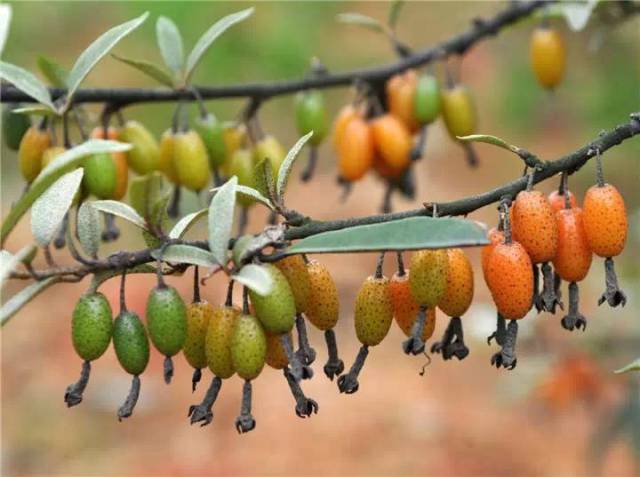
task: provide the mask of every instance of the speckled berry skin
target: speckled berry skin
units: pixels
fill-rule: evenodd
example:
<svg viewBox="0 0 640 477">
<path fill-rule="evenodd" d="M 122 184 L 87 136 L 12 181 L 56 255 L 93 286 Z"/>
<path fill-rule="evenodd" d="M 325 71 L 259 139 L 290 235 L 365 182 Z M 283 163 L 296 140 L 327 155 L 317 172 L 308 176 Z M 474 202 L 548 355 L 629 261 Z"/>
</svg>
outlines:
<svg viewBox="0 0 640 477">
<path fill-rule="evenodd" d="M 297 313 L 304 313 L 307 309 L 311 293 L 311 282 L 306 264 L 301 255 L 293 255 L 273 263 L 285 276 L 290 286 L 294 296 L 295 304 Z"/>
<path fill-rule="evenodd" d="M 533 32 L 530 44 L 530 59 L 532 68 L 540 85 L 545 88 L 551 89 L 557 86 L 563 78 L 566 64 L 566 51 L 563 39 L 557 31 L 544 26 L 538 28 Z"/>
<path fill-rule="evenodd" d="M 22 138 L 18 150 L 18 154 L 20 169 L 25 180 L 30 183 L 38 176 L 42 168 L 42 156 L 45 150 L 51 146 L 51 136 L 48 130 L 41 130 L 36 127 L 30 127 L 26 132 Z"/>
<path fill-rule="evenodd" d="M 393 314 L 395 322 L 407 337 L 411 335 L 412 328 L 418 314 L 420 307 L 411 294 L 409 283 L 409 275 L 407 274 L 401 276 L 396 273 L 392 277 L 389 283 L 389 288 L 392 302 Z M 433 334 L 435 327 L 435 321 L 436 315 L 435 308 L 428 308 L 427 314 L 422 336 L 422 341 L 428 340 Z"/>
<path fill-rule="evenodd" d="M 328 269 L 322 264 L 315 260 L 310 260 L 307 266 L 311 287 L 311 291 L 307 308 L 305 315 L 310 322 L 318 329 L 324 331 L 331 329 L 335 326 L 339 318 L 339 303 L 337 287 Z"/>
<path fill-rule="evenodd" d="M 285 276 L 277 267 L 271 264 L 264 264 L 263 266 L 271 276 L 273 281 L 273 287 L 270 293 L 263 296 L 249 289 L 249 295 L 254 308 L 256 316 L 264 327 L 266 331 L 276 334 L 280 334 L 285 333 L 291 330 L 294 324 L 296 311 L 295 300 L 293 293 Z"/>
<path fill-rule="evenodd" d="M 483 273 L 486 282 L 487 275 L 487 271 L 489 258 L 494 249 L 497 244 L 504 242 L 504 232 L 494 227 L 489 231 L 488 236 L 490 243 L 481 248 L 481 261 Z"/>
<path fill-rule="evenodd" d="M 205 343 L 205 353 L 208 367 L 214 375 L 222 379 L 227 379 L 235 374 L 231 353 L 231 344 L 236 322 L 242 312 L 238 307 L 220 306 L 214 309 L 208 325 Z"/>
<path fill-rule="evenodd" d="M 92 361 L 100 357 L 107 349 L 111 340 L 113 329 L 113 322 L 112 311 L 108 301 L 104 295 L 100 293 L 89 293 L 82 296 L 75 306 L 72 319 L 72 342 L 75 350 L 80 357 L 86 361 Z"/>
<path fill-rule="evenodd" d="M 558 224 L 559 236 L 558 249 L 555 257 L 553 263 L 555 271 L 563 280 L 571 282 L 577 282 L 583 280 L 586 276 L 589 270 L 592 260 L 592 252 L 589 246 L 584 229 L 582 209 L 573 207 L 575 208 L 560 210 L 556 213 Z"/>
<path fill-rule="evenodd" d="M 256 378 L 263 369 L 265 362 L 267 350 L 267 342 L 265 333 L 262 326 L 257 318 L 251 315 L 241 314 L 236 321 L 230 347 L 233 366 L 240 377 L 246 380 L 251 380 Z"/>
<path fill-rule="evenodd" d="M 551 261 L 555 256 L 557 248 L 558 238 L 557 223 L 554 212 L 546 196 L 541 191 L 521 191 L 516 197 L 511 210 L 511 219 L 513 240 L 519 242 L 526 250 L 534 264 Z"/>
<path fill-rule="evenodd" d="M 207 360 L 205 350 L 205 343 L 209 322 L 214 311 L 214 307 L 210 304 L 206 302 L 196 302 L 188 305 L 186 310 L 187 322 L 187 334 L 182 349 L 187 362 L 194 368 L 199 369 L 207 367 Z"/>
<path fill-rule="evenodd" d="M 116 355 L 122 367 L 129 373 L 135 376 L 142 374 L 146 368 L 149 361 L 149 343 L 146 331 L 138 315 L 132 312 L 125 311 L 118 316 L 114 322 L 113 339 Z"/>
<path fill-rule="evenodd" d="M 149 333 L 152 342 L 158 351 L 165 356 L 170 357 L 176 354 L 181 350 L 186 338 L 187 332 L 186 306 L 175 288 L 168 286 L 160 286 L 153 289 L 149 295 L 146 307 L 146 316 Z"/>
<path fill-rule="evenodd" d="M 446 250 L 443 249 L 439 250 L 423 250 L 415 252 L 411 257 L 409 279 L 409 283 L 412 295 L 418 304 L 427 306 L 427 308 L 434 308 L 445 292 L 447 280 L 448 264 L 448 258 Z"/>
<path fill-rule="evenodd" d="M 266 353 L 265 360 L 266 364 L 275 369 L 284 369 L 289 363 L 286 353 L 281 341 L 281 335 L 276 335 L 268 333 L 265 333 L 266 339 Z M 290 332 L 288 337 L 292 339 Z"/>
<path fill-rule="evenodd" d="M 551 206 L 554 212 L 565 209 L 565 195 L 563 194 L 561 195 L 556 189 L 549 194 L 548 199 Z M 574 194 L 568 190 L 570 204 L 570 208 L 573 208 L 577 206 L 577 201 Z"/>
<path fill-rule="evenodd" d="M 389 289 L 389 279 L 385 277 L 377 278 L 370 276 L 366 280 L 361 287 L 356 297 L 354 319 L 356 334 L 358 339 L 363 345 L 374 346 L 378 344 L 386 337 L 393 319 L 393 308 L 390 290 Z"/>
<path fill-rule="evenodd" d="M 533 283 L 532 262 L 524 247 L 515 241 L 509 244 L 498 244 L 494 249 L 489 259 L 487 274 L 487 283 L 498 311 L 506 319 L 515 320 L 523 318 L 531 308 L 533 296 Z"/>
<path fill-rule="evenodd" d="M 438 303 L 438 307 L 447 315 L 451 317 L 460 317 L 467 311 L 471 304 L 474 292 L 474 278 L 472 266 L 464 250 L 460 248 L 454 248 L 452 249 L 447 249 L 448 262 L 447 285 L 444 293 Z"/>
<path fill-rule="evenodd" d="M 376 153 L 381 160 L 390 168 L 397 171 L 402 171 L 411 163 L 410 153 L 412 146 L 411 134 L 402 121 L 390 114 L 385 114 L 374 119 L 371 123 L 371 130 Z"/>
<path fill-rule="evenodd" d="M 618 255 L 623 251 L 626 240 L 628 226 L 624 199 L 615 187 L 606 183 L 603 187 L 593 186 L 585 194 L 583 206 L 583 214 L 584 228 L 590 248 L 597 255 L 603 257 L 613 257 Z"/>
</svg>

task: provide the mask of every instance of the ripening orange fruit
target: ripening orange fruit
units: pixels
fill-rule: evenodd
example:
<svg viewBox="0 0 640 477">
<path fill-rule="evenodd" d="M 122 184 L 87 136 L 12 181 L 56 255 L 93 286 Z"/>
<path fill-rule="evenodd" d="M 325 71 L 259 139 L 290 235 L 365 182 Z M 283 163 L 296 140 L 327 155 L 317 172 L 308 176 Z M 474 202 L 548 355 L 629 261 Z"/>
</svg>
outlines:
<svg viewBox="0 0 640 477">
<path fill-rule="evenodd" d="M 448 259 L 447 253 L 445 249 L 440 249 L 436 250 L 423 250 L 417 251 L 412 255 L 410 264 L 409 283 L 412 295 L 416 302 L 429 308 L 434 308 L 437 304 L 444 294 L 447 285 Z"/>
<path fill-rule="evenodd" d="M 416 132 L 420 126 L 415 115 L 415 97 L 418 78 L 414 70 L 407 70 L 406 72 L 395 75 L 386 82 L 386 93 L 387 105 L 389 112 L 403 123 L 408 130 L 412 133 Z"/>
<path fill-rule="evenodd" d="M 520 243 L 526 250 L 534 264 L 551 261 L 555 256 L 557 248 L 558 236 L 557 222 L 552 208 L 546 196 L 540 191 L 525 191 L 518 193 L 511 209 L 511 219 L 513 240 Z"/>
<path fill-rule="evenodd" d="M 530 309 L 532 305 L 534 286 L 531 260 L 524 247 L 517 242 L 497 244 L 489 257 L 487 272 L 487 283 L 498 311 L 505 319 L 515 320 L 523 318 Z"/>
<path fill-rule="evenodd" d="M 311 290 L 305 315 L 310 322 L 318 329 L 324 331 L 331 329 L 335 326 L 339 317 L 339 303 L 337 287 L 328 269 L 322 264 L 315 260 L 310 260 L 307 266 L 308 273 L 311 286 Z"/>
<path fill-rule="evenodd" d="M 42 158 L 44 151 L 50 147 L 51 143 L 51 135 L 48 129 L 42 129 L 32 126 L 26 132 L 21 140 L 18 151 L 19 163 L 21 172 L 25 180 L 30 184 L 38 175 L 42 168 Z"/>
<path fill-rule="evenodd" d="M 361 117 L 356 115 L 347 122 L 344 127 L 344 131 L 336 137 L 337 142 L 336 146 L 338 161 L 338 168 L 341 176 L 349 182 L 358 180 L 363 177 L 372 165 L 374 157 L 374 147 L 373 138 L 369 124 Z"/>
<path fill-rule="evenodd" d="M 128 185 L 128 179 L 129 171 L 126 152 L 113 152 L 111 156 L 115 165 L 116 171 L 116 185 L 111 198 L 114 200 L 121 200 L 126 193 Z M 119 130 L 110 126 L 107 130 L 106 139 L 115 140 L 119 139 Z M 100 127 L 95 127 L 91 134 L 91 138 L 101 139 L 105 139 L 104 128 Z"/>
<path fill-rule="evenodd" d="M 389 288 L 391 295 L 394 319 L 399 327 L 407 337 L 411 336 L 412 328 L 420 309 L 420 305 L 416 302 L 411 294 L 408 271 L 404 275 L 394 274 L 389 283 Z M 436 316 L 435 308 L 428 308 L 422 336 L 423 342 L 429 339 L 433 334 L 435 328 Z"/>
<path fill-rule="evenodd" d="M 545 88 L 552 89 L 558 85 L 564 76 L 566 61 L 566 51 L 564 42 L 561 36 L 556 30 L 546 27 L 538 27 L 532 34 L 530 45 L 530 58 L 532 68 L 540 85 Z"/>
<path fill-rule="evenodd" d="M 337 148 L 340 141 L 343 135 L 347 125 L 353 118 L 358 117 L 362 117 L 362 113 L 352 105 L 348 104 L 341 109 L 338 115 L 334 121 L 333 128 L 333 145 Z"/>
<path fill-rule="evenodd" d="M 574 207 L 573 208 L 560 210 L 556 212 L 556 217 L 558 224 L 558 247 L 556 255 L 553 261 L 555 272 L 564 280 L 570 282 L 577 282 L 583 280 L 586 276 L 589 270 L 592 259 L 592 252 L 589 246 L 583 224 L 583 214 L 582 209 Z"/>
<path fill-rule="evenodd" d="M 556 190 L 555 190 L 549 194 L 548 199 L 554 212 L 565 209 L 565 195 L 560 193 Z M 569 197 L 570 207 L 574 208 L 578 205 L 575 197 L 573 193 L 567 190 Z"/>
<path fill-rule="evenodd" d="M 374 147 L 378 156 L 390 169 L 403 171 L 409 165 L 411 160 L 410 155 L 412 144 L 410 132 L 402 122 L 394 116 L 390 114 L 384 114 L 371 121 L 371 130 L 373 138 Z"/>
<path fill-rule="evenodd" d="M 482 247 L 481 254 L 481 259 L 483 274 L 486 281 L 487 276 L 488 264 L 489 258 L 495 247 L 497 245 L 504 242 L 504 232 L 494 227 L 489 231 L 488 236 L 490 243 Z"/>
<path fill-rule="evenodd" d="M 623 251 L 626 241 L 628 225 L 624 200 L 618 190 L 613 185 L 605 184 L 603 186 L 595 185 L 588 189 L 584 197 L 583 212 L 584 228 L 590 249 L 597 255 L 603 257 L 613 257 L 618 255 Z"/>
<path fill-rule="evenodd" d="M 275 369 L 283 369 L 288 366 L 289 360 L 281 339 L 280 335 L 265 332 L 267 346 L 266 351 L 265 360 L 266 364 Z M 291 341 L 291 333 L 288 334 Z"/>
<path fill-rule="evenodd" d="M 370 276 L 365 281 L 358 292 L 355 305 L 354 320 L 357 338 L 364 346 L 374 346 L 379 344 L 386 336 L 389 330 L 393 317 L 393 310 L 388 278 Z"/>
<path fill-rule="evenodd" d="M 448 264 L 447 283 L 444 294 L 440 299 L 437 306 L 447 315 L 451 317 L 460 317 L 467 311 L 472 301 L 474 290 L 474 279 L 472 266 L 464 250 L 460 248 L 455 248 L 451 249 L 447 249 Z"/>
</svg>

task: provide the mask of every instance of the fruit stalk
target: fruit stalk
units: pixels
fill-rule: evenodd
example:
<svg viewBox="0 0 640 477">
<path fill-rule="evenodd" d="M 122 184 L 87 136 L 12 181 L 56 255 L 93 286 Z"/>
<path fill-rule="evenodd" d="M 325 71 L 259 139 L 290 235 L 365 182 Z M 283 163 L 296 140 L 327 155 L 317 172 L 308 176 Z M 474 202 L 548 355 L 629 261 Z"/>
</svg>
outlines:
<svg viewBox="0 0 640 477">
<path fill-rule="evenodd" d="M 209 387 L 206 392 L 202 402 L 198 405 L 191 405 L 188 412 L 188 416 L 192 425 L 198 422 L 202 422 L 201 427 L 209 424 L 212 422 L 213 416 L 212 408 L 217 398 L 222 385 L 222 379 L 216 376 L 214 376 Z"/>
<path fill-rule="evenodd" d="M 333 329 L 329 329 L 324 332 L 324 335 L 328 352 L 328 359 L 323 369 L 326 376 L 331 380 L 335 377 L 339 376 L 344 370 L 344 363 L 339 357 L 335 333 Z"/>
<path fill-rule="evenodd" d="M 504 342 L 501 346 L 501 350 L 493 355 L 491 359 L 491 364 L 496 366 L 496 368 L 504 367 L 505 369 L 512 370 L 516 367 L 517 361 L 515 354 L 515 348 L 517 339 L 518 325 L 516 320 L 511 320 L 504 336 Z"/>
<path fill-rule="evenodd" d="M 426 314 L 427 308 L 425 305 L 421 305 L 417 317 L 413 324 L 410 337 L 402 343 L 405 354 L 410 354 L 417 355 L 423 352 L 425 348 L 425 344 L 420 337 L 422 337 L 426 320 Z"/>
<path fill-rule="evenodd" d="M 80 376 L 78 381 L 68 386 L 65 392 L 64 400 L 68 408 L 80 404 L 82 401 L 84 389 L 85 390 L 89 380 L 91 369 L 91 365 L 89 361 L 84 361 L 82 365 Z"/>
<path fill-rule="evenodd" d="M 369 352 L 368 345 L 362 345 L 354 362 L 348 373 L 339 377 L 338 382 L 339 391 L 342 393 L 351 394 L 356 392 L 359 388 L 358 377 L 363 367 Z"/>
<path fill-rule="evenodd" d="M 256 425 L 256 422 L 251 413 L 252 391 L 252 386 L 250 381 L 246 380 L 243 386 L 241 410 L 240 414 L 236 419 L 235 426 L 238 433 L 245 433 L 254 429 Z"/>
<path fill-rule="evenodd" d="M 123 404 L 118 410 L 117 416 L 119 421 L 122 421 L 123 418 L 127 418 L 131 416 L 136 405 L 139 396 L 141 383 L 138 375 L 133 376 L 131 386 L 128 395 Z"/>
<path fill-rule="evenodd" d="M 303 364 L 308 365 L 312 364 L 315 360 L 316 356 L 316 352 L 311 346 L 308 339 L 307 329 L 304 318 L 299 312 L 296 316 L 296 320 L 295 324 L 298 336 L 298 342 L 299 348 L 296 353 Z"/>
<path fill-rule="evenodd" d="M 569 310 L 567 315 L 561 319 L 561 323 L 562 327 L 569 331 L 573 331 L 574 328 L 586 330 L 587 320 L 579 311 L 579 288 L 577 282 L 571 282 L 569 285 Z"/>
<path fill-rule="evenodd" d="M 616 307 L 619 305 L 625 306 L 627 300 L 626 295 L 619 286 L 614 266 L 614 261 L 612 257 L 605 258 L 605 277 L 606 289 L 598 301 L 598 305 L 602 305 L 605 301 L 612 307 Z"/>
<path fill-rule="evenodd" d="M 287 368 L 283 368 L 283 372 L 296 403 L 295 410 L 296 415 L 301 418 L 309 417 L 313 414 L 317 413 L 319 407 L 316 401 L 305 396 L 299 384 L 291 373 Z"/>
</svg>

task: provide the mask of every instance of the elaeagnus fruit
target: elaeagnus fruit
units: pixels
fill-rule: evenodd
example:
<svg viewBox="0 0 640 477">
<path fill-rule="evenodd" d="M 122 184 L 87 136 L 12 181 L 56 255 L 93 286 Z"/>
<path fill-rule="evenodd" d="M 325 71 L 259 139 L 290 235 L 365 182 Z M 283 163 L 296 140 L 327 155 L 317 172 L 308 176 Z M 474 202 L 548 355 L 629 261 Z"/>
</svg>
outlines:
<svg viewBox="0 0 640 477">
<path fill-rule="evenodd" d="M 178 185 L 180 184 L 175 165 L 174 157 L 175 145 L 175 139 L 176 135 L 169 129 L 162 134 L 159 146 L 159 155 L 158 170 L 164 174 L 168 180 L 174 184 Z"/>
<path fill-rule="evenodd" d="M 210 169 L 215 171 L 223 165 L 227 156 L 227 148 L 225 142 L 224 124 L 220 121 L 212 114 L 198 117 L 194 123 L 194 128 L 201 138 L 207 150 Z"/>
<path fill-rule="evenodd" d="M 535 29 L 532 35 L 530 45 L 530 55 L 531 65 L 539 84 L 543 87 L 549 89 L 555 88 L 563 78 L 566 64 L 566 51 L 563 39 L 557 31 L 547 26 L 542 26 Z"/>
<path fill-rule="evenodd" d="M 284 274 L 275 266 L 271 264 L 265 264 L 261 266 L 269 273 L 273 281 L 273 285 L 271 291 L 265 295 L 261 295 L 250 289 L 249 295 L 257 317 L 268 332 L 275 334 L 287 333 L 293 328 L 296 311 L 295 298 L 291 288 Z"/>
<path fill-rule="evenodd" d="M 309 140 L 309 144 L 317 146 L 323 141 L 328 132 L 329 125 L 323 94 L 317 90 L 311 90 L 299 93 L 296 97 L 295 107 L 296 121 L 297 128 L 300 135 L 305 135 L 313 131 L 313 135 Z"/>
<path fill-rule="evenodd" d="M 110 198 L 114 200 L 120 200 L 126 195 L 128 184 L 128 169 L 127 156 L 126 152 L 115 152 L 110 154 L 115 165 L 116 173 L 116 184 L 113 192 Z M 97 127 L 91 132 L 91 137 L 101 139 L 119 140 L 120 136 L 119 131 L 115 128 L 109 127 L 105 138 L 104 127 Z"/>
<path fill-rule="evenodd" d="M 240 148 L 234 152 L 230 159 L 230 162 L 228 166 L 228 172 L 230 176 L 236 176 L 238 179 L 238 184 L 254 188 L 255 186 L 255 166 L 252 154 L 250 150 L 245 148 Z M 255 199 L 245 194 L 237 194 L 237 202 L 243 207 L 249 207 L 255 203 Z"/>
<path fill-rule="evenodd" d="M 86 158 L 83 165 L 84 169 L 83 181 L 83 185 L 86 191 L 100 199 L 108 199 L 112 198 L 116 188 L 117 182 L 117 172 L 115 163 L 109 153 L 97 153 Z"/>
<path fill-rule="evenodd" d="M 46 128 L 42 129 L 38 127 L 32 126 L 26 132 L 22 138 L 18 151 L 18 155 L 21 173 L 26 181 L 30 184 L 38 175 L 42 168 L 42 156 L 45 150 L 51 146 L 51 137 L 50 133 Z"/>
<path fill-rule="evenodd" d="M 375 156 L 373 137 L 369 124 L 357 113 L 345 119 L 339 117 L 336 123 L 335 130 L 335 144 L 338 162 L 338 167 L 340 175 L 345 181 L 352 182 L 361 179 L 372 166 Z"/>
<path fill-rule="evenodd" d="M 415 92 L 414 101 L 414 112 L 417 122 L 422 125 L 428 124 L 434 121 L 439 115 L 441 108 L 441 96 L 439 83 L 436 77 L 430 74 L 423 74 L 418 79 Z"/>
<path fill-rule="evenodd" d="M 156 139 L 149 130 L 137 121 L 130 120 L 125 123 L 120 132 L 120 140 L 129 143 L 132 147 L 127 154 L 129 165 L 136 173 L 143 175 L 158 169 L 159 157 L 159 148 Z"/>
<path fill-rule="evenodd" d="M 417 120 L 414 107 L 417 81 L 417 76 L 414 70 L 407 70 L 406 72 L 395 75 L 386 82 L 386 96 L 389 113 L 399 120 L 411 134 L 415 132 L 419 129 L 419 124 Z"/>
<path fill-rule="evenodd" d="M 174 166 L 180 185 L 197 192 L 206 187 L 209 182 L 209 169 L 207 153 L 204 143 L 198 134 L 192 130 L 184 132 L 180 132 L 175 135 L 173 148 L 174 158 L 173 156 Z"/>
<path fill-rule="evenodd" d="M 392 170 L 401 172 L 408 167 L 411 159 L 410 155 L 412 144 L 411 137 L 409 131 L 404 124 L 391 114 L 386 114 L 376 118 L 371 121 L 371 130 L 375 150 L 378 156 L 384 163 L 388 167 Z"/>
</svg>

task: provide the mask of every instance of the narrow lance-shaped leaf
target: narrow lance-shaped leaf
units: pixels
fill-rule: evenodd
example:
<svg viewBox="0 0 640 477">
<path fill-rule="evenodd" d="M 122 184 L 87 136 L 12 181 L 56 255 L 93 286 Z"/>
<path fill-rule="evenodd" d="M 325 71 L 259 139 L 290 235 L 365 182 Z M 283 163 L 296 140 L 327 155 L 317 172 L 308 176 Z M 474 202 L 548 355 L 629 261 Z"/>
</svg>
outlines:
<svg viewBox="0 0 640 477">
<path fill-rule="evenodd" d="M 4 326 L 18 311 L 44 290 L 55 283 L 59 281 L 59 278 L 54 276 L 31 284 L 16 294 L 4 303 L 0 309 L 0 326 Z"/>
<path fill-rule="evenodd" d="M 377 20 L 366 15 L 358 13 L 342 13 L 337 15 L 338 22 L 348 24 L 357 25 L 378 33 L 385 33 L 385 27 Z"/>
<path fill-rule="evenodd" d="M 157 42 L 163 59 L 166 65 L 176 76 L 180 75 L 184 66 L 184 61 L 183 40 L 178 28 L 172 20 L 161 15 L 156 22 L 156 28 Z"/>
<path fill-rule="evenodd" d="M 101 153 L 123 152 L 128 150 L 132 147 L 128 144 L 107 140 L 101 140 L 93 139 L 66 151 L 58 156 L 40 172 L 28 190 L 13 206 L 2 224 L 0 235 L 2 244 L 8 235 L 15 226 L 19 220 L 41 194 L 59 178 L 68 172 L 79 166 L 87 155 Z"/>
<path fill-rule="evenodd" d="M 81 54 L 78 58 L 69 74 L 67 85 L 68 87 L 67 100 L 68 105 L 73 95 L 83 80 L 98 62 L 123 38 L 143 23 L 148 16 L 148 11 L 143 14 L 132 20 L 112 28 L 103 34 L 98 38 L 85 50 Z"/>
<path fill-rule="evenodd" d="M 128 65 L 133 67 L 149 77 L 168 87 L 173 88 L 174 86 L 174 80 L 168 73 L 158 66 L 145 60 L 136 60 L 127 58 L 114 54 L 110 55 L 115 59 Z"/>
<path fill-rule="evenodd" d="M 51 117 L 53 116 L 57 116 L 57 112 L 49 107 L 44 105 L 36 104 L 38 105 L 26 106 L 18 108 L 12 110 L 12 114 L 19 114 L 31 116 L 33 115 L 42 116 L 47 116 Z"/>
<path fill-rule="evenodd" d="M 129 205 L 115 200 L 104 200 L 100 201 L 97 201 L 92 204 L 94 208 L 104 213 L 108 213 L 122 218 L 130 222 L 144 230 L 146 230 L 146 224 L 144 219 Z"/>
<path fill-rule="evenodd" d="M 273 210 L 274 207 L 270 200 L 263 195 L 257 190 L 253 188 L 246 186 L 238 184 L 236 187 L 237 194 L 249 197 L 261 203 L 270 209 Z M 217 187 L 211 190 L 211 192 L 216 193 L 221 187 Z"/>
<path fill-rule="evenodd" d="M 44 84 L 30 72 L 22 68 L 12 64 L 0 61 L 0 78 L 7 81 L 23 92 L 51 110 L 55 110 L 51 97 L 48 90 Z"/>
<path fill-rule="evenodd" d="M 208 220 L 208 238 L 210 250 L 218 264 L 224 267 L 227 261 L 227 253 L 228 245 L 232 230 L 236 199 L 236 193 L 237 177 L 234 176 L 224 184 L 212 199 L 209 207 Z"/>
<path fill-rule="evenodd" d="M 189 245 L 177 244 L 168 246 L 164 251 L 162 255 L 162 259 L 164 262 L 175 263 L 184 263 L 211 268 L 218 265 L 218 264 L 212 253 L 201 248 Z M 157 259 L 159 256 L 159 250 L 152 252 L 152 256 Z"/>
<path fill-rule="evenodd" d="M 616 375 L 617 374 L 620 374 L 629 372 L 634 371 L 640 371 L 640 357 L 632 362 L 614 371 Z"/>
<path fill-rule="evenodd" d="M 37 243 L 41 246 L 47 246 L 53 239 L 72 203 L 75 195 L 81 183 L 84 171 L 81 167 L 62 176 L 50 187 L 34 202 L 31 213 L 31 227 L 32 233 Z"/>
<path fill-rule="evenodd" d="M 388 19 L 388 24 L 390 28 L 395 29 L 400 13 L 405 2 L 402 0 L 393 0 L 389 8 Z"/>
<path fill-rule="evenodd" d="M 253 264 L 247 264 L 237 273 L 232 276 L 233 279 L 239 283 L 246 286 L 260 295 L 265 295 L 269 293 L 273 286 L 273 280 L 270 274 L 261 266 Z"/>
<path fill-rule="evenodd" d="M 207 50 L 217 38 L 229 28 L 239 22 L 247 18 L 253 13 L 254 9 L 250 8 L 227 16 L 221 19 L 208 29 L 200 38 L 192 50 L 187 59 L 185 73 L 185 83 L 188 83 L 195 68 Z"/>
<path fill-rule="evenodd" d="M 52 86 L 59 87 L 65 87 L 69 73 L 59 64 L 50 58 L 40 55 L 37 60 L 37 64 L 40 71 L 46 78 Z"/>
<path fill-rule="evenodd" d="M 276 193 L 279 201 L 282 201 L 285 189 L 295 161 L 298 156 L 300 151 L 306 143 L 313 135 L 313 130 L 299 139 L 293 147 L 288 152 L 278 172 L 277 185 Z"/>
<path fill-rule="evenodd" d="M 202 209 L 200 210 L 189 214 L 180 219 L 174 226 L 167 236 L 171 239 L 180 239 L 198 220 L 206 215 L 209 209 Z"/>
<path fill-rule="evenodd" d="M 2 55 L 6 41 L 8 37 L 10 27 L 12 12 L 11 5 L 7 4 L 0 4 L 0 56 Z"/>
<path fill-rule="evenodd" d="M 264 158 L 258 162 L 254 168 L 255 174 L 255 188 L 261 195 L 270 199 L 275 199 L 275 187 L 273 179 L 273 172 L 271 162 L 268 158 Z"/>
<path fill-rule="evenodd" d="M 100 215 L 97 209 L 93 206 L 93 202 L 84 202 L 79 209 L 77 216 L 77 231 L 80 243 L 85 253 L 92 257 L 96 257 L 98 252 L 101 241 L 101 224 Z"/>
<path fill-rule="evenodd" d="M 5 280 L 25 258 L 34 253 L 36 246 L 33 244 L 29 244 L 20 249 L 15 255 L 5 250 L 0 251 L 0 288 L 1 288 Z"/>
<path fill-rule="evenodd" d="M 457 139 L 463 142 L 478 142 L 490 144 L 516 153 L 519 149 L 515 146 L 509 144 L 501 138 L 494 136 L 490 135 L 474 134 L 475 135 L 461 136 L 457 136 Z"/>
<path fill-rule="evenodd" d="M 484 245 L 488 243 L 485 228 L 476 222 L 464 219 L 450 218 L 413 217 L 404 219 L 374 224 L 351 227 L 340 230 L 325 232 L 303 239 L 287 249 L 286 254 L 313 253 L 336 253 L 386 251 L 432 249 Z"/>
</svg>

